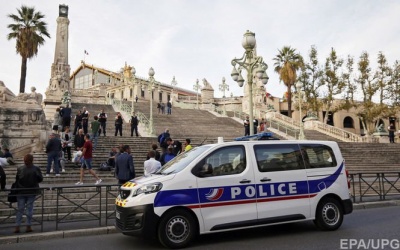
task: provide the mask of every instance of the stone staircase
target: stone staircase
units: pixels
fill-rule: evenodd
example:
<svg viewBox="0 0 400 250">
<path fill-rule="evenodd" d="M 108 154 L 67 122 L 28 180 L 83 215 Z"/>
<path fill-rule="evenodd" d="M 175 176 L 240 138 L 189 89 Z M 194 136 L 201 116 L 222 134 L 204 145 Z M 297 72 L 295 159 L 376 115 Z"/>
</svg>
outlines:
<svg viewBox="0 0 400 250">
<path fill-rule="evenodd" d="M 304 134 L 306 139 L 309 140 L 320 140 L 337 141 L 341 141 L 337 139 L 328 135 L 315 130 L 304 130 Z"/>
<path fill-rule="evenodd" d="M 163 132 L 165 128 L 169 129 L 173 139 L 182 141 L 186 138 L 191 138 L 193 146 L 201 144 L 216 143 L 218 137 L 222 136 L 226 142 L 236 137 L 242 136 L 244 131 L 242 124 L 229 117 L 218 117 L 207 111 L 182 109 L 176 107 L 172 107 L 172 115 L 159 114 L 154 101 L 153 114 L 156 134 Z M 141 176 L 143 172 L 143 163 L 152 143 L 156 143 L 157 137 L 130 137 L 130 128 L 128 122 L 124 122 L 123 136 L 114 137 L 114 117 L 116 112 L 111 105 L 86 104 L 73 104 L 73 114 L 85 105 L 91 114 L 91 119 L 103 109 L 108 114 L 107 129 L 107 137 L 98 137 L 98 145 L 93 158 L 94 169 L 98 168 L 101 163 L 106 161 L 111 148 L 123 144 L 127 144 L 131 146 L 137 176 Z M 346 162 L 346 166 L 350 173 L 368 172 L 372 173 L 383 172 L 400 172 L 400 144 L 358 143 L 338 142 Z M 73 184 L 79 180 L 79 168 L 68 162 L 65 173 L 58 177 L 52 176 L 44 178 L 41 187 L 69 186 L 68 190 L 76 190 L 68 196 L 78 204 L 87 201 L 91 196 L 86 192 L 96 187 L 91 187 L 95 181 L 92 176 L 85 174 L 84 187 L 77 187 Z M 53 220 L 55 216 L 56 206 L 54 202 L 57 197 L 55 190 L 46 190 L 45 195 L 45 220 Z M 23 163 L 21 159 L 15 159 L 17 165 L 4 167 L 7 175 L 7 189 L 15 179 L 16 168 Z M 34 154 L 34 164 L 41 167 L 43 174 L 46 170 L 47 155 L 42 151 Z M 111 171 L 96 171 L 105 184 L 116 184 L 117 182 Z M 337 140 L 315 131 L 306 131 L 306 138 L 318 140 Z M 149 117 L 149 101 L 140 100 L 135 106 L 135 111 L 139 111 Z M 11 213 L 16 213 L 6 204 L 0 202 L 0 220 Z M 99 213 L 98 201 L 97 197 L 82 206 L 85 208 L 92 209 L 93 213 Z M 66 213 L 74 210 L 74 205 L 62 200 L 65 204 L 59 212 Z M 88 216 L 79 209 L 73 214 L 77 218 Z M 114 197 L 109 197 L 108 209 L 113 209 Z M 5 199 L 6 192 L 2 192 L 0 199 Z"/>
</svg>

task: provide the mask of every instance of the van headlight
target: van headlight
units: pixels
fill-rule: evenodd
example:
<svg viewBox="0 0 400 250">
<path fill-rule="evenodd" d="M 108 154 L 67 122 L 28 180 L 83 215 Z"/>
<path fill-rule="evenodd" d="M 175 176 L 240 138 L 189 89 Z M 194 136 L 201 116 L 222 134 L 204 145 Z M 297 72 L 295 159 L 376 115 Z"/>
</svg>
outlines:
<svg viewBox="0 0 400 250">
<path fill-rule="evenodd" d="M 146 184 L 142 186 L 140 186 L 135 190 L 133 191 L 132 195 L 133 197 L 143 193 L 146 194 L 154 193 L 160 191 L 162 188 L 162 183 L 158 183 L 160 182 L 156 183 Z"/>
</svg>

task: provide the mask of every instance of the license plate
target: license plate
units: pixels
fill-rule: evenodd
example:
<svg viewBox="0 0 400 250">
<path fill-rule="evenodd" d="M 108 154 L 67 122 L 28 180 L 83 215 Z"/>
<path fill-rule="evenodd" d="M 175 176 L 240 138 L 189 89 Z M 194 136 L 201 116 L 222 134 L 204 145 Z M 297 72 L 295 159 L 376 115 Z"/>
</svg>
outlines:
<svg viewBox="0 0 400 250">
<path fill-rule="evenodd" d="M 120 214 L 117 210 L 116 212 L 116 218 L 119 219 L 120 219 Z"/>
</svg>

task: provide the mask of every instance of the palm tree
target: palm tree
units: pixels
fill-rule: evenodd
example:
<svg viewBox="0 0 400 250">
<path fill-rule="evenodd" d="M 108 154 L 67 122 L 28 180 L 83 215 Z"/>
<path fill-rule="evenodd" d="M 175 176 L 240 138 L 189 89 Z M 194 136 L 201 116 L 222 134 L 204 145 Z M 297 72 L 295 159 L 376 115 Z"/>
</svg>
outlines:
<svg viewBox="0 0 400 250">
<path fill-rule="evenodd" d="M 292 116 L 292 112 L 291 108 L 292 104 L 292 94 L 291 89 L 295 82 L 297 78 L 296 72 L 302 64 L 303 60 L 300 54 L 296 53 L 296 49 L 294 49 L 289 46 L 284 46 L 279 52 L 273 60 L 275 61 L 274 66 L 275 66 L 274 71 L 280 75 L 280 80 L 284 82 L 287 87 L 288 116 L 290 117 Z"/>
<path fill-rule="evenodd" d="M 7 40 L 16 39 L 16 52 L 21 55 L 22 59 L 21 69 L 20 86 L 20 93 L 25 93 L 25 85 L 27 69 L 27 60 L 37 55 L 39 46 L 44 44 L 45 41 L 44 36 L 51 38 L 47 30 L 47 23 L 41 20 L 45 17 L 40 11 L 36 12 L 34 7 L 29 7 L 22 5 L 20 9 L 17 9 L 19 15 L 11 14 L 7 15 L 15 22 L 6 26 L 12 31 L 7 36 Z"/>
</svg>

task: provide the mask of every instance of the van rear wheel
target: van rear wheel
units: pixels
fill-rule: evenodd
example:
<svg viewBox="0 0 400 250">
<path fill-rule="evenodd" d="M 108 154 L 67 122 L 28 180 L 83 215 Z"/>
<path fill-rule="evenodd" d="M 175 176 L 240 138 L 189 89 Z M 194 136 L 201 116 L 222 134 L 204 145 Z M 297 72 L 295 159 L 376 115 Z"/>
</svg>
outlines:
<svg viewBox="0 0 400 250">
<path fill-rule="evenodd" d="M 331 231 L 338 229 L 341 225 L 343 221 L 343 209 L 341 205 L 336 199 L 332 198 L 326 198 L 319 202 L 316 212 L 316 218 L 314 222 L 317 227 L 322 230 Z"/>
<path fill-rule="evenodd" d="M 177 210 L 173 210 L 169 212 L 161 218 L 160 223 L 158 229 L 158 238 L 161 244 L 162 244 L 166 247 L 173 248 L 181 248 L 186 246 L 193 240 L 197 233 L 197 229 L 196 225 L 195 220 L 191 214 L 188 211 L 181 209 Z"/>
</svg>

